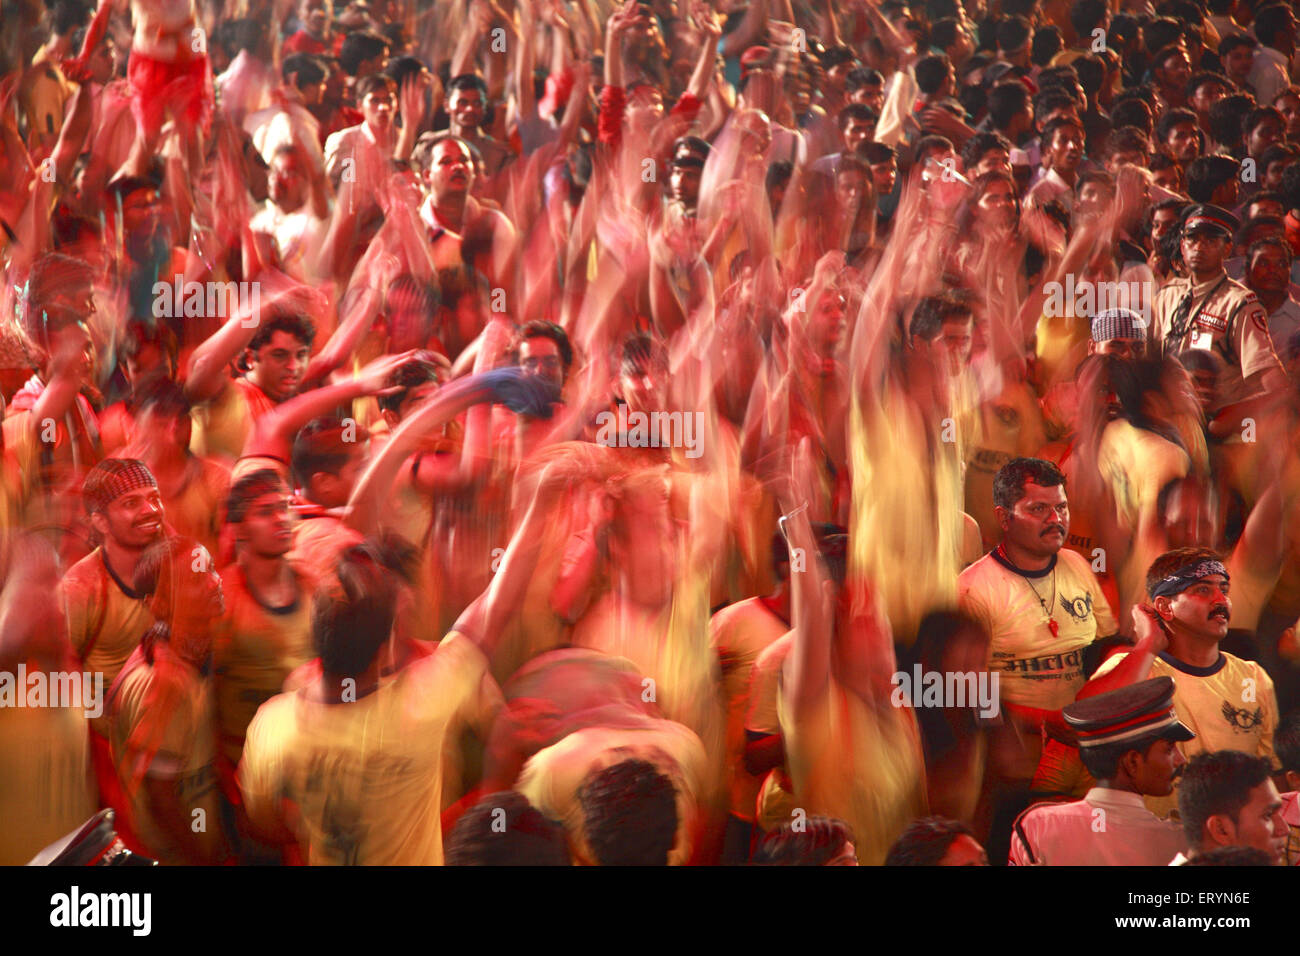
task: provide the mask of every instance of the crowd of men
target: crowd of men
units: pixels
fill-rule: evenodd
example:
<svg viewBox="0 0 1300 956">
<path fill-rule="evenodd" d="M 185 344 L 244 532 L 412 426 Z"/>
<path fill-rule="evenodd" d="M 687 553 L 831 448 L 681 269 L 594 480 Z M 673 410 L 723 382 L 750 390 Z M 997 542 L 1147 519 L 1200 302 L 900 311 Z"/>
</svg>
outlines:
<svg viewBox="0 0 1300 956">
<path fill-rule="evenodd" d="M 5 0 L 0 45 L 0 334 L 0 863 L 21 863 L 107 808 L 124 847 L 167 864 L 1280 865 L 1300 862 L 1300 89 L 1296 13 L 1270 0 L 380 0 L 337 7 L 315 0 Z"/>
</svg>

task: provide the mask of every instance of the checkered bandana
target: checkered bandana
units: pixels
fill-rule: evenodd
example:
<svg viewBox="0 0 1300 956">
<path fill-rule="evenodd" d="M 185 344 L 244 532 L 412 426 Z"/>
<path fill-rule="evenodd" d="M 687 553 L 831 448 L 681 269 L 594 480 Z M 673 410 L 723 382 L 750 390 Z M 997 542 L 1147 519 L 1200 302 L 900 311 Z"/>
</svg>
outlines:
<svg viewBox="0 0 1300 956">
<path fill-rule="evenodd" d="M 1137 312 L 1123 308 L 1112 308 L 1095 315 L 1091 324 L 1091 337 L 1094 342 L 1100 343 L 1115 339 L 1125 339 L 1147 341 L 1147 323 Z"/>
<path fill-rule="evenodd" d="M 83 495 L 87 511 L 93 513 L 105 510 L 110 503 L 123 495 L 135 490 L 148 487 L 157 488 L 157 482 L 145 464 L 137 459 L 110 459 L 97 463 L 87 474 L 83 483 Z"/>
</svg>

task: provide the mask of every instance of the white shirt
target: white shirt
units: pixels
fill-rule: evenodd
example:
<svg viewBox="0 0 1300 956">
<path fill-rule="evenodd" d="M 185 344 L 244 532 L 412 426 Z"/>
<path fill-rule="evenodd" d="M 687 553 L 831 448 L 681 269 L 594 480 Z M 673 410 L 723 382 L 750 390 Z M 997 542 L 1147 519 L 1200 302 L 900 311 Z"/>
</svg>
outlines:
<svg viewBox="0 0 1300 956">
<path fill-rule="evenodd" d="M 1284 362 L 1287 352 L 1287 347 L 1293 336 L 1300 332 L 1300 304 L 1289 294 L 1278 309 L 1268 315 L 1268 328 L 1275 352 Z"/>
<path fill-rule="evenodd" d="M 1181 825 L 1161 820 L 1146 808 L 1140 794 L 1095 786 L 1079 801 L 1030 807 L 1018 820 L 1012 836 L 1008 865 L 1089 866 L 1159 866 L 1186 846 Z"/>
<path fill-rule="evenodd" d="M 387 162 L 393 155 L 393 143 L 380 143 L 368 124 L 364 122 L 330 134 L 325 145 L 325 169 L 332 182 L 337 183 L 344 170 L 344 160 L 352 159 L 355 166 L 353 173 L 358 184 L 368 184 L 372 189 L 381 182 L 388 169 Z"/>
<path fill-rule="evenodd" d="M 327 228 L 327 223 L 312 214 L 310 200 L 295 212 L 287 213 L 268 200 L 250 221 L 250 230 L 266 233 L 272 237 L 284 268 L 295 277 L 304 278 L 303 267 L 307 255 L 318 248 Z"/>
<path fill-rule="evenodd" d="M 1258 103 L 1262 106 L 1271 105 L 1275 96 L 1289 85 L 1288 62 L 1284 54 L 1267 46 L 1261 45 L 1255 50 L 1253 63 L 1247 79 L 1255 89 Z"/>
<path fill-rule="evenodd" d="M 1044 172 L 1027 194 L 1027 200 L 1041 206 L 1053 201 L 1059 201 L 1068 212 L 1072 210 L 1074 190 L 1070 187 L 1054 169 Z"/>
</svg>

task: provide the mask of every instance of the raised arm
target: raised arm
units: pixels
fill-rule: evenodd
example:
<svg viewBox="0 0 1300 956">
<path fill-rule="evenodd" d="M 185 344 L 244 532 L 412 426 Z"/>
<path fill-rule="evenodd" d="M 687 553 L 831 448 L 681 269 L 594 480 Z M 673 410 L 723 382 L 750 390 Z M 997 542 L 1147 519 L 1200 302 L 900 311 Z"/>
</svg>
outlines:
<svg viewBox="0 0 1300 956">
<path fill-rule="evenodd" d="M 184 385 L 187 396 L 196 404 L 209 400 L 221 393 L 225 386 L 228 367 L 252 340 L 260 323 L 260 317 L 242 307 L 234 312 L 223 326 L 195 349 Z"/>
<path fill-rule="evenodd" d="M 483 594 L 470 605 L 457 621 L 455 629 L 475 641 L 490 660 L 505 625 L 520 607 L 536 566 L 549 523 L 567 484 L 567 476 L 557 464 L 551 464 L 542 474 L 535 489 L 532 500 L 505 553 L 499 570 Z"/>
<path fill-rule="evenodd" d="M 414 351 L 395 355 L 385 355 L 367 365 L 355 379 L 305 392 L 286 401 L 258 420 L 243 449 L 242 457 L 263 456 L 288 461 L 293 437 L 306 424 L 359 397 L 382 392 L 389 375 L 413 355 Z"/>
<path fill-rule="evenodd" d="M 1146 679 L 1157 655 L 1168 647 L 1168 634 L 1157 612 L 1150 605 L 1133 606 L 1132 613 L 1138 639 L 1136 645 L 1114 668 L 1103 675 L 1094 677 L 1077 693 L 1077 699 L 1082 699 L 1130 685 Z"/>
</svg>

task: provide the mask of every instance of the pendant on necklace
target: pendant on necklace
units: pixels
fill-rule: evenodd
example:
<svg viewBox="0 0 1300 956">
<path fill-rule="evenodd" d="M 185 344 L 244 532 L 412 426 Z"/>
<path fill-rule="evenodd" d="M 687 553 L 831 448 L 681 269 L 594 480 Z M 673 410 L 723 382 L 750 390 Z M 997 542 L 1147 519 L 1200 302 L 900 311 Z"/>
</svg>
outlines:
<svg viewBox="0 0 1300 956">
<path fill-rule="evenodd" d="M 1059 624 L 1053 619 L 1049 618 L 1048 625 L 1052 635 L 1055 638 L 1059 636 Z"/>
</svg>

